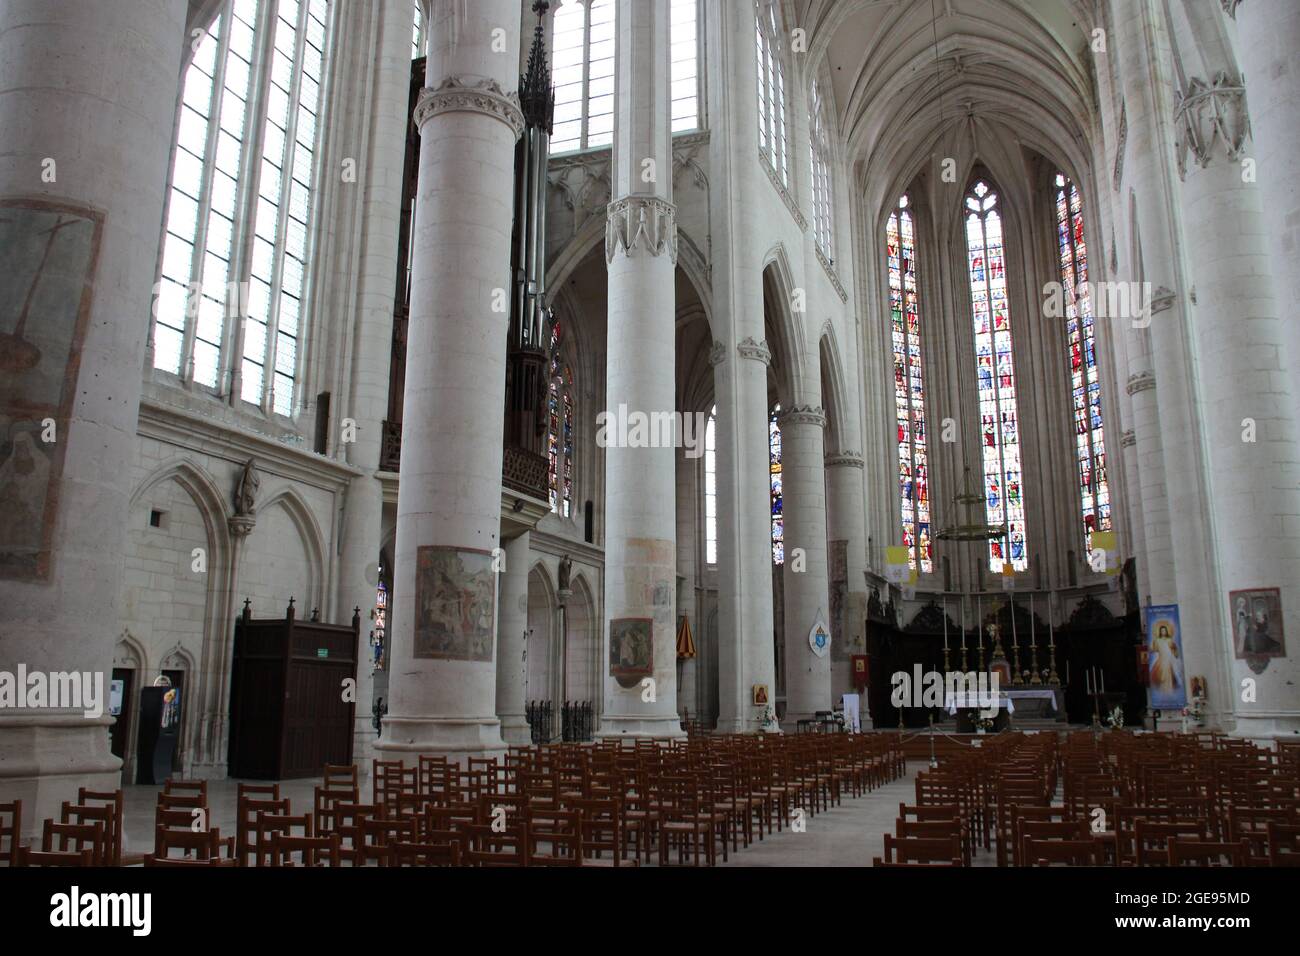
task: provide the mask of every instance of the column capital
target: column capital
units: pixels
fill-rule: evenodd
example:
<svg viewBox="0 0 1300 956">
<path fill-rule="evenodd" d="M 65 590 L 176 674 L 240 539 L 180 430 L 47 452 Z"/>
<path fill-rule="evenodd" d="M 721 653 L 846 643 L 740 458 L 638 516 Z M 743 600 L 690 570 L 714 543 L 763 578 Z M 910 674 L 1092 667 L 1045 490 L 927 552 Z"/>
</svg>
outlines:
<svg viewBox="0 0 1300 956">
<path fill-rule="evenodd" d="M 827 417 L 823 408 L 806 405 L 796 405 L 782 411 L 777 417 L 777 426 L 783 428 L 789 425 L 808 425 L 823 428 L 827 425 Z"/>
<path fill-rule="evenodd" d="M 675 203 L 653 196 L 626 196 L 608 204 L 605 249 L 607 264 L 612 263 L 620 248 L 628 257 L 640 248 L 652 256 L 666 254 L 674 265 L 677 260 L 677 228 Z"/>
<path fill-rule="evenodd" d="M 723 363 L 725 360 L 727 352 L 727 347 L 724 343 L 714 340 L 709 355 L 709 362 L 711 366 L 715 367 Z"/>
<path fill-rule="evenodd" d="M 453 75 L 447 77 L 435 87 L 422 87 L 414 112 L 414 121 L 423 136 L 425 124 L 436 115 L 453 112 L 478 112 L 498 119 L 510 127 L 516 139 L 523 133 L 524 123 L 517 92 L 505 92 L 495 80 L 490 78 L 471 80 Z"/>
<path fill-rule="evenodd" d="M 1134 429 L 1129 429 L 1122 432 L 1120 438 L 1121 447 L 1129 448 L 1136 446 L 1136 437 Z"/>
<path fill-rule="evenodd" d="M 1235 20 L 1236 12 L 1242 0 L 1221 0 L 1221 4 L 1228 17 Z"/>
<path fill-rule="evenodd" d="M 865 465 L 863 457 L 859 451 L 843 450 L 837 454 L 825 456 L 824 463 L 825 468 L 842 466 L 856 468 L 860 470 L 864 469 Z"/>
<path fill-rule="evenodd" d="M 1190 78 L 1179 99 L 1175 112 L 1176 141 L 1175 148 L 1180 178 L 1186 178 L 1189 152 L 1199 167 L 1208 167 L 1215 158 L 1216 147 L 1221 148 L 1224 157 L 1234 163 L 1241 158 L 1246 141 L 1250 135 L 1250 119 L 1246 102 L 1244 81 L 1221 70 L 1210 83 L 1198 77 Z"/>
<path fill-rule="evenodd" d="M 1153 371 L 1147 370 L 1130 375 L 1127 382 L 1126 389 L 1127 394 L 1131 396 L 1139 392 L 1154 388 L 1156 384 L 1155 375 Z"/>
<path fill-rule="evenodd" d="M 765 365 L 771 365 L 771 353 L 765 342 L 756 342 L 752 337 L 748 337 L 737 344 L 737 351 L 741 358 L 758 361 Z"/>
</svg>

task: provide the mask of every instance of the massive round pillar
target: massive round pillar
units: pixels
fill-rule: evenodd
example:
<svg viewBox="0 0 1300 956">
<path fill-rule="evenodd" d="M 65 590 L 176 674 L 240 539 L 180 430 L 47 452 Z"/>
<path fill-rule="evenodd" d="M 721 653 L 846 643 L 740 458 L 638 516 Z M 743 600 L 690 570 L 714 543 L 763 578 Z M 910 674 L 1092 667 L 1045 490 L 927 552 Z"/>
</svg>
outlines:
<svg viewBox="0 0 1300 956">
<path fill-rule="evenodd" d="M 84 685 L 77 700 L 27 698 L 0 710 L 0 802 L 21 798 L 28 832 L 84 786 L 111 790 L 120 784 L 120 762 L 109 750 L 108 686 L 117 631 L 118 600 L 146 337 L 155 277 L 185 35 L 185 0 L 87 4 L 78 0 L 11 0 L 0 5 L 0 223 L 0 424 L 0 633 L 0 672 L 78 672 Z"/>
<path fill-rule="evenodd" d="M 608 317 L 605 452 L 606 481 L 605 596 L 607 666 L 600 735 L 681 735 L 676 699 L 675 623 L 676 619 L 675 448 L 680 430 L 672 425 L 675 402 L 675 319 L 676 209 L 672 202 L 669 0 L 619 4 L 615 130 L 612 185 L 607 224 Z"/>
<path fill-rule="evenodd" d="M 509 305 L 514 146 L 524 124 L 516 93 L 520 13 L 517 0 L 436 0 L 432 5 L 427 81 L 414 114 L 422 139 L 413 240 L 414 253 L 406 368 L 401 479 L 397 516 L 389 711 L 377 749 L 388 760 L 415 753 L 477 754 L 504 750 L 496 708 L 496 632 L 503 439 L 502 409 Z"/>
<path fill-rule="evenodd" d="M 826 492 L 823 435 L 827 420 L 822 408 L 796 406 L 782 412 L 777 422 L 781 432 L 785 558 L 783 576 L 786 645 L 785 654 L 786 723 L 792 723 L 832 708 L 830 640 L 842 639 L 843 635 L 831 633 L 828 582 L 826 515 Z M 824 627 L 829 642 L 824 646 L 816 646 L 809 636 L 816 623 Z"/>
</svg>

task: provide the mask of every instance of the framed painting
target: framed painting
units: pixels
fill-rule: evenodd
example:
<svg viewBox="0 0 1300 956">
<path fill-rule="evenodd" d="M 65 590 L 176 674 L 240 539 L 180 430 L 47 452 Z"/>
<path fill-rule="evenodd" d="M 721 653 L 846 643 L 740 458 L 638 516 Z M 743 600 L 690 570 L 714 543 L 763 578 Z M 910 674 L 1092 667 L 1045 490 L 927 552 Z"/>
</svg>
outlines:
<svg viewBox="0 0 1300 956">
<path fill-rule="evenodd" d="M 0 578 L 48 580 L 52 539 L 56 523 L 68 424 L 75 396 L 84 338 L 90 315 L 104 216 L 92 208 L 36 198 L 0 198 Z"/>
<path fill-rule="evenodd" d="M 422 546 L 417 549 L 415 587 L 414 657 L 418 659 L 434 659 L 488 662 L 493 661 L 496 611 L 496 575 L 491 552 L 438 546 Z"/>
<path fill-rule="evenodd" d="M 1273 658 L 1286 656 L 1283 627 L 1283 612 L 1279 588 L 1255 588 L 1229 592 L 1229 608 L 1236 659 L 1245 661 L 1254 672 L 1261 673 Z"/>
<path fill-rule="evenodd" d="M 628 688 L 636 686 L 642 679 L 653 675 L 653 620 L 649 618 L 624 618 L 610 620 L 610 675 L 614 677 L 621 687 Z"/>
</svg>

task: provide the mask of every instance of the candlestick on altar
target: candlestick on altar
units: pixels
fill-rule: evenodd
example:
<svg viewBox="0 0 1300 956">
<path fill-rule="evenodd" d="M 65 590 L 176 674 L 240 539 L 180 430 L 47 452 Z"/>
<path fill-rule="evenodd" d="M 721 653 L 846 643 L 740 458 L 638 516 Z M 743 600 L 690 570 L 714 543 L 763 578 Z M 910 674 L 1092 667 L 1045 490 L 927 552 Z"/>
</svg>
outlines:
<svg viewBox="0 0 1300 956">
<path fill-rule="evenodd" d="M 1036 632 L 1036 627 L 1033 618 L 1033 596 L 1031 593 L 1031 672 L 1030 685 L 1041 685 L 1042 681 L 1037 657 Z"/>
<path fill-rule="evenodd" d="M 946 607 L 946 596 L 943 601 L 943 639 L 944 669 L 945 674 L 950 671 L 950 652 L 947 625 L 948 621 Z"/>
</svg>

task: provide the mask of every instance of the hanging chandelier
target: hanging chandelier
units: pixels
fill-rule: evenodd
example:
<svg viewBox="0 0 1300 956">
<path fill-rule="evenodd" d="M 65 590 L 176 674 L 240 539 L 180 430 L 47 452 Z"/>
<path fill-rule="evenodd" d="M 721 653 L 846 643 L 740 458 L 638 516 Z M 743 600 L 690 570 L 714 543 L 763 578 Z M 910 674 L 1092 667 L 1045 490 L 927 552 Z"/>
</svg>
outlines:
<svg viewBox="0 0 1300 956">
<path fill-rule="evenodd" d="M 963 542 L 986 541 L 1005 538 L 1006 532 L 1004 528 L 990 525 L 986 520 L 977 520 L 971 513 L 971 509 L 978 505 L 981 509 L 981 517 L 987 513 L 983 511 L 984 495 L 972 488 L 971 467 L 965 466 L 961 491 L 952 499 L 960 516 L 959 522 L 940 529 L 936 534 L 936 539 Z"/>
</svg>

